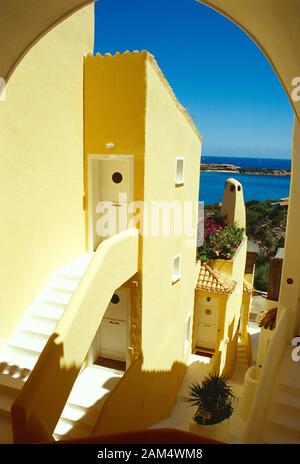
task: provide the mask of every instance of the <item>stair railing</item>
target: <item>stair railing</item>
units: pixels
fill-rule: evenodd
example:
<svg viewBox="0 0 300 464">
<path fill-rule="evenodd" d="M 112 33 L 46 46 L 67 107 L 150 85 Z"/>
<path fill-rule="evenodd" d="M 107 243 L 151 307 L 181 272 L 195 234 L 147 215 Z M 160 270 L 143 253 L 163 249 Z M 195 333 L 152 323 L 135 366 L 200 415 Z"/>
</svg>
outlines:
<svg viewBox="0 0 300 464">
<path fill-rule="evenodd" d="M 276 379 L 281 361 L 287 345 L 288 339 L 288 332 L 289 324 L 288 311 L 284 309 L 277 323 L 274 334 L 270 343 L 260 375 L 260 376 L 253 402 L 251 407 L 242 442 L 251 444 L 260 443 L 263 436 L 270 406 L 273 389 Z"/>
</svg>

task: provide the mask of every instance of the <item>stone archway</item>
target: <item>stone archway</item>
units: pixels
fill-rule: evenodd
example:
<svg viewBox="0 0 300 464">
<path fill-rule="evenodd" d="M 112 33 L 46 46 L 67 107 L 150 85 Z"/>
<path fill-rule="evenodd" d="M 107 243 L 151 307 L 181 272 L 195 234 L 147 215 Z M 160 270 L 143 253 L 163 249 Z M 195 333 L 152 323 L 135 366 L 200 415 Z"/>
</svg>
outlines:
<svg viewBox="0 0 300 464">
<path fill-rule="evenodd" d="M 285 0 L 226 0 L 197 0 L 201 3 L 218 11 L 244 30 L 262 51 L 271 63 L 286 92 L 297 115 L 300 120 L 300 102 L 291 100 L 292 84 L 292 79 L 300 74 L 300 50 L 298 44 L 300 40 L 300 31 L 298 26 L 300 21 L 300 0 L 289 0 L 288 7 Z M 20 0 L 7 0 L 0 5 L 0 76 L 8 80 L 16 68 L 18 64 L 35 43 L 56 25 L 66 19 L 76 11 L 90 3 L 94 0 L 53 0 L 40 8 L 40 0 L 28 0 L 24 11 L 24 2 Z"/>
</svg>

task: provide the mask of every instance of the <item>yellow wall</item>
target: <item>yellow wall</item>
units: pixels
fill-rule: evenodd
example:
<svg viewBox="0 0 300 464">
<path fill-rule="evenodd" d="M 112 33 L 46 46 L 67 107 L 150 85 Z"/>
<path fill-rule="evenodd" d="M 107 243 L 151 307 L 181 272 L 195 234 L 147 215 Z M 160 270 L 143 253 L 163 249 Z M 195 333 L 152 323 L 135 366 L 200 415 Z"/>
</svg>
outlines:
<svg viewBox="0 0 300 464">
<path fill-rule="evenodd" d="M 145 113 L 146 99 L 145 76 L 145 65 L 146 53 L 127 53 L 126 54 L 87 56 L 84 61 L 84 96 L 85 102 L 84 106 L 85 142 L 84 148 L 85 152 L 85 184 L 87 197 L 87 165 L 89 154 L 115 154 L 134 155 L 134 200 L 143 200 L 144 159 L 145 141 Z M 107 148 L 106 143 L 114 143 L 114 148 Z"/>
<path fill-rule="evenodd" d="M 246 333 L 249 320 L 250 309 L 252 301 L 252 293 L 245 293 L 243 294 L 242 303 L 241 324 L 240 328 L 241 330 L 241 334 L 244 336 Z M 253 286 L 254 282 L 255 266 L 254 264 L 253 273 L 249 274 L 245 274 L 244 279 L 248 282 Z"/>
<path fill-rule="evenodd" d="M 300 217 L 299 211 L 300 197 L 300 122 L 295 118 L 293 138 L 292 163 L 292 172 L 290 192 L 290 196 L 285 243 L 285 250 L 282 273 L 279 302 L 277 319 L 285 308 L 287 310 L 289 319 L 289 339 L 298 334 L 300 330 L 300 279 L 299 268 L 300 252 L 299 239 Z"/>
<path fill-rule="evenodd" d="M 82 91 L 83 87 L 82 56 L 93 49 L 93 32 L 94 10 L 92 5 L 76 13 L 55 28 L 41 39 L 24 58 L 7 85 L 7 100 L 0 103 L 0 145 L 1 155 L 0 188 L 1 203 L 0 214 L 1 231 L 0 242 L 0 305 L 1 311 L 0 338 L 7 339 L 26 307 L 31 302 L 51 271 L 85 251 L 84 234 L 84 216 L 82 208 L 83 184 L 82 166 L 83 158 L 83 125 L 82 121 L 83 105 Z"/>
<path fill-rule="evenodd" d="M 226 309 L 224 338 L 229 337 L 226 349 L 227 356 L 226 363 L 226 372 L 229 373 L 233 371 L 235 362 L 237 337 L 240 317 L 243 294 L 243 284 L 247 245 L 247 240 L 245 237 L 232 260 L 232 269 L 231 278 L 237 282 L 236 290 L 228 296 Z"/>
<path fill-rule="evenodd" d="M 194 227 L 197 220 L 197 207 L 199 184 L 200 138 L 191 120 L 176 100 L 172 92 L 151 56 L 145 52 L 88 57 L 85 60 L 85 159 L 86 198 L 88 194 L 87 163 L 90 154 L 134 154 L 134 200 L 144 200 L 149 208 L 153 200 L 178 201 L 192 200 L 194 209 Z M 187 355 L 183 353 L 184 337 L 184 321 L 193 310 L 194 289 L 197 273 L 195 261 L 196 235 L 193 235 L 191 247 L 185 247 L 186 237 L 142 237 L 140 244 L 139 268 L 142 274 L 142 349 L 146 368 L 170 367 L 174 360 L 183 360 Z M 175 188 L 175 166 L 176 156 L 185 156 L 185 175 L 186 181 L 183 187 Z M 171 278 L 172 257 L 182 252 L 182 269 L 183 279 L 173 286 Z M 114 148 L 107 148 L 106 143 L 114 143 Z M 167 350 L 169 354 L 168 360 L 165 354 Z"/>
<path fill-rule="evenodd" d="M 200 138 L 191 120 L 177 101 L 151 55 L 144 52 L 111 56 L 87 57 L 85 61 L 85 146 L 86 162 L 90 154 L 134 154 L 134 200 L 144 200 L 149 209 L 152 201 L 192 201 L 194 208 L 193 227 L 197 225 L 197 209 L 199 186 Z M 175 402 L 178 389 L 185 371 L 184 363 L 187 359 L 191 346 L 184 352 L 184 331 L 186 317 L 191 314 L 191 333 L 193 316 L 194 290 L 200 267 L 196 262 L 196 228 L 189 245 L 185 246 L 187 237 L 163 237 L 141 236 L 140 245 L 137 305 L 136 313 L 140 319 L 135 322 L 135 350 L 140 349 L 139 360 L 134 362 L 109 399 L 100 415 L 95 432 L 100 433 L 146 427 L 168 416 Z M 185 156 L 185 184 L 181 187 L 175 187 L 175 164 L 177 156 Z M 181 280 L 172 286 L 172 256 L 182 253 Z M 106 143 L 114 143 L 114 149 L 106 149 Z M 86 195 L 88 192 L 88 182 L 86 182 Z"/>
<path fill-rule="evenodd" d="M 243 188 L 241 184 L 233 178 L 230 178 L 226 181 L 225 186 L 224 193 L 221 210 L 221 213 L 224 218 L 224 223 L 227 225 L 234 224 L 238 227 L 245 229 L 246 225 L 246 215 L 244 201 L 243 192 Z"/>
</svg>

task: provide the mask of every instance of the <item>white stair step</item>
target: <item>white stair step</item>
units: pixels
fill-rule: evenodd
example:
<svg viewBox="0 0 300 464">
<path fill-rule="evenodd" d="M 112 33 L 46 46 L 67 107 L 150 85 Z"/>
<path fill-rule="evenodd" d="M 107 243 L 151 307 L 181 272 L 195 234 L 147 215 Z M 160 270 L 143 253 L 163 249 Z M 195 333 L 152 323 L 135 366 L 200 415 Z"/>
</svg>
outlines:
<svg viewBox="0 0 300 464">
<path fill-rule="evenodd" d="M 291 388 L 278 387 L 276 391 L 273 401 L 280 404 L 286 405 L 290 407 L 298 409 L 300 414 L 300 390 Z"/>
<path fill-rule="evenodd" d="M 70 301 L 72 297 L 73 293 L 65 290 L 61 290 L 57 289 L 48 288 L 44 290 L 38 295 L 37 301 L 48 302 L 56 304 L 60 304 L 65 305 L 69 304 Z"/>
<path fill-rule="evenodd" d="M 98 404 L 99 399 L 105 398 L 109 395 L 109 390 L 104 388 L 98 387 L 96 392 L 90 390 L 94 389 L 82 388 L 78 387 L 78 383 L 75 388 L 73 388 L 68 399 L 68 403 L 75 404 L 83 408 L 88 409 L 93 407 L 97 407 L 97 402 Z"/>
<path fill-rule="evenodd" d="M 5 361 L 9 364 L 23 368 L 27 369 L 32 370 L 36 363 L 40 354 L 40 353 L 12 346 L 7 346 L 4 353 Z"/>
<path fill-rule="evenodd" d="M 95 253 L 90 253 L 78 259 L 72 263 L 58 270 L 55 274 L 55 275 L 60 276 L 73 277 L 77 278 L 81 278 L 84 274 L 94 254 Z"/>
<path fill-rule="evenodd" d="M 37 333 L 38 334 L 44 335 L 48 337 L 53 333 L 55 328 L 57 324 L 57 322 L 55 319 L 51 319 L 43 318 L 37 316 L 31 315 L 27 315 L 23 320 L 19 326 L 19 330 L 20 330 Z"/>
<path fill-rule="evenodd" d="M 70 276 L 58 275 L 53 275 L 49 280 L 47 284 L 47 286 L 54 289 L 65 290 L 70 292 L 74 292 L 77 288 L 79 284 L 80 280 L 80 278 L 78 278 Z"/>
<path fill-rule="evenodd" d="M 12 444 L 13 442 L 12 428 L 10 419 L 4 417 L 0 417 L 0 444 Z"/>
<path fill-rule="evenodd" d="M 85 369 L 78 377 L 69 396 L 67 403 L 71 403 L 86 408 L 97 407 L 97 405 L 102 398 L 107 396 L 110 391 L 114 388 L 124 373 L 120 371 L 115 371 L 107 369 L 103 369 L 97 366 L 92 366 Z"/>
<path fill-rule="evenodd" d="M 84 408 L 78 405 L 75 405 L 71 403 L 67 403 L 61 415 L 61 419 L 68 420 L 74 422 L 79 422 L 88 425 L 93 428 L 99 416 L 100 411 L 102 408 L 97 403 L 97 407 L 93 408 Z M 103 397 L 102 407 L 106 400 Z"/>
<path fill-rule="evenodd" d="M 12 346 L 39 353 L 41 353 L 45 346 L 48 340 L 48 336 L 34 333 L 26 331 L 17 331 L 12 337 L 9 342 L 9 346 Z"/>
<path fill-rule="evenodd" d="M 21 369 L 16 366 L 9 365 L 3 361 L 0 365 L 0 389 L 2 385 L 3 386 L 13 389 L 17 390 L 21 390 L 25 382 L 28 378 L 30 374 L 30 370 L 26 369 Z"/>
<path fill-rule="evenodd" d="M 300 389 L 300 375 L 299 362 L 293 361 L 292 356 L 292 351 L 295 347 L 289 345 L 285 352 L 283 359 L 281 363 L 281 367 L 278 378 L 278 383 L 283 386 L 291 387 L 296 389 Z"/>
<path fill-rule="evenodd" d="M 87 437 L 91 435 L 92 429 L 93 428 L 86 424 L 80 424 L 64 419 L 60 419 L 57 425 L 53 434 L 56 440 L 71 438 L 76 438 Z"/>
<path fill-rule="evenodd" d="M 63 314 L 66 307 L 65 305 L 60 304 L 56 304 L 48 302 L 36 302 L 31 305 L 31 306 L 28 312 L 28 314 L 35 315 L 42 318 L 51 319 L 58 321 L 61 317 Z"/>
<path fill-rule="evenodd" d="M 273 403 L 269 418 L 269 422 L 277 424 L 287 428 L 289 428 L 300 433 L 300 415 L 299 410 L 282 405 Z"/>
<path fill-rule="evenodd" d="M 263 438 L 263 443 L 268 444 L 300 444 L 300 434 L 299 432 L 284 428 L 279 425 L 270 423 L 266 425 L 268 429 L 267 432 Z"/>
</svg>

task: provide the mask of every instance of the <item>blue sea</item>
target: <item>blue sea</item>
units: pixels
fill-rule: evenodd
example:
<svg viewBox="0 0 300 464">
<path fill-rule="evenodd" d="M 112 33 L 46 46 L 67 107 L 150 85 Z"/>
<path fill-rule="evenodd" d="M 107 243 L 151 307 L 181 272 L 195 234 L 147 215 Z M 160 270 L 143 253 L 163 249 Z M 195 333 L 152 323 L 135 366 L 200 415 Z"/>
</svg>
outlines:
<svg viewBox="0 0 300 464">
<path fill-rule="evenodd" d="M 281 198 L 289 196 L 290 180 L 290 176 L 271 176 L 261 175 L 241 174 L 217 172 L 201 172 L 200 181 L 200 201 L 204 201 L 205 204 L 209 204 L 218 203 L 222 201 L 225 183 L 228 178 L 233 177 L 243 184 L 244 197 L 245 201 L 258 200 L 278 200 Z M 291 169 L 291 160 L 287 159 L 255 158 L 250 158 L 219 156 L 202 156 L 201 163 L 232 164 L 245 168 L 283 169 Z"/>
</svg>

